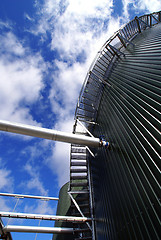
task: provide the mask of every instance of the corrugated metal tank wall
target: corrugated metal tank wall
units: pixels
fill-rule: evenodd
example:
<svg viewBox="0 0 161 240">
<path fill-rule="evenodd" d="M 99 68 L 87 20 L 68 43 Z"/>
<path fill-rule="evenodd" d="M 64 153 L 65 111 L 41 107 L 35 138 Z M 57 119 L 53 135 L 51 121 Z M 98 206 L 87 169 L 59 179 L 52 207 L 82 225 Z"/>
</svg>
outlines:
<svg viewBox="0 0 161 240">
<path fill-rule="evenodd" d="M 161 60 L 161 23 L 142 32 L 133 41 L 136 47 L 128 46 L 124 56 L 115 65 L 108 81 L 112 87 L 106 85 L 102 97 L 98 113 L 97 124 L 93 135 L 98 136 L 104 134 L 111 143 L 111 148 L 106 150 L 100 149 L 96 152 L 96 156 L 90 163 L 93 186 L 94 202 L 95 204 L 94 209 L 96 220 L 96 239 L 100 240 L 109 239 L 159 239 L 160 225 L 159 219 L 160 207 L 160 201 L 159 197 L 160 191 L 159 180 L 160 174 L 159 170 L 160 158 L 159 154 L 160 148 L 160 135 L 159 126 L 160 114 Z"/>
</svg>

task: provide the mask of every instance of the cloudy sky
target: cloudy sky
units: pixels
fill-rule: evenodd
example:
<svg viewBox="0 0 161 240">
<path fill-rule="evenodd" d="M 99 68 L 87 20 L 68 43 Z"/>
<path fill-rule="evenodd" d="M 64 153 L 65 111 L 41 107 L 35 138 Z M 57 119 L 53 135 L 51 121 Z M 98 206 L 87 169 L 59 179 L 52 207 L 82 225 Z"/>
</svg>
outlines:
<svg viewBox="0 0 161 240">
<path fill-rule="evenodd" d="M 124 24 L 135 17 L 151 12 L 158 11 L 161 9 L 161 0 L 66 0 L 0 0 L 0 58 L 0 119 L 71 132 L 72 128 L 75 108 L 80 89 L 88 69 L 97 52 L 109 37 Z M 60 187 L 69 180 L 69 144 L 56 143 L 46 140 L 9 134 L 0 132 L 0 192 L 5 192 L 52 196 L 58 196 Z M 20 199 L 17 205 L 15 211 L 54 214 L 56 209 L 56 203 L 49 203 L 35 200 L 29 201 Z M 0 211 L 12 211 L 17 200 L 0 197 Z M 51 236 L 44 236 L 32 234 L 29 239 L 51 239 Z M 22 234 L 14 235 L 16 239 L 22 239 Z M 17 224 L 25 224 L 22 220 Z M 35 221 L 35 225 L 40 223 Z"/>
</svg>

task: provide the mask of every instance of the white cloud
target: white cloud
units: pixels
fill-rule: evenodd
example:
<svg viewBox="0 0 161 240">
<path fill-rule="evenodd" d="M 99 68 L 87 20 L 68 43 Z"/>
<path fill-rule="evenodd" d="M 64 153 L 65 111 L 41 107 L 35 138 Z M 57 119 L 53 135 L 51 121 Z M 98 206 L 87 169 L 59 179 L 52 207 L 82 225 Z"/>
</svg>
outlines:
<svg viewBox="0 0 161 240">
<path fill-rule="evenodd" d="M 25 12 L 24 16 L 26 19 L 32 22 L 34 21 L 34 19 L 30 17 L 30 15 L 26 13 Z"/>
<path fill-rule="evenodd" d="M 38 200 L 37 201 L 33 201 L 35 202 L 31 204 L 33 205 L 29 204 L 31 205 L 26 204 L 24 207 L 24 212 L 28 213 L 37 214 L 52 214 L 56 213 L 56 209 L 55 205 L 53 208 L 51 203 L 50 206 L 48 201 L 44 201 Z"/>
<path fill-rule="evenodd" d="M 111 14 L 112 10 L 112 1 L 91 1 L 93 0 L 87 1 L 77 1 L 69 0 L 66 9 L 54 22 L 54 30 L 52 34 L 52 38 L 51 49 L 57 49 L 61 54 L 62 58 L 70 59 L 71 58 L 75 60 L 78 55 L 84 51 L 85 55 L 90 54 L 92 42 L 100 38 L 103 31 L 104 25 L 104 20 L 109 18 Z"/>
<path fill-rule="evenodd" d="M 138 0 L 140 1 L 136 2 L 135 8 L 137 9 L 141 9 L 149 12 L 160 11 L 161 7 L 161 1 L 159 0 Z"/>
<path fill-rule="evenodd" d="M 11 171 L 7 169 L 5 165 L 7 164 L 5 163 L 3 158 L 0 158 L 0 191 L 11 191 L 13 187 L 14 181 L 13 182 L 13 177 L 11 175 Z"/>
<path fill-rule="evenodd" d="M 97 52 L 108 38 L 115 31 L 119 28 L 119 19 L 115 20 L 111 17 L 113 2 L 112 0 L 108 1 L 104 0 L 91 0 L 87 1 L 83 0 L 73 1 L 75 0 L 62 1 L 56 0 L 58 1 L 47 0 L 39 13 L 40 18 L 36 29 L 35 26 L 32 30 L 36 34 L 44 34 L 49 30 L 52 38 L 50 48 L 59 52 L 60 60 L 54 60 L 53 64 L 56 69 L 53 75 L 53 82 L 50 94 L 50 98 L 52 109 L 56 116 L 56 122 L 54 128 L 63 131 L 72 131 L 74 120 L 74 112 L 79 94 L 82 85 L 90 65 Z M 46 161 L 53 171 L 57 173 L 58 177 L 59 185 L 60 186 L 69 180 L 69 172 L 70 144 L 56 143 L 53 149 L 53 155 Z"/>
<path fill-rule="evenodd" d="M 160 11 L 161 7 L 161 1 L 159 0 L 122 0 L 123 5 L 123 9 L 122 18 L 126 24 L 131 18 L 129 11 L 129 10 L 133 10 L 134 13 L 135 11 L 135 15 L 140 16 L 140 12 L 139 14 L 140 11 L 144 12 L 141 14 L 152 13 L 150 12 Z"/>
<path fill-rule="evenodd" d="M 55 60 L 54 64 L 57 69 L 53 76 L 53 82 L 50 96 L 53 112 L 56 113 L 57 121 L 54 128 L 64 131 L 68 131 L 69 128 L 71 133 L 74 120 L 74 112 L 81 87 L 85 78 L 86 74 L 93 59 L 103 44 L 119 27 L 119 20 L 113 19 L 111 16 L 113 1 L 67 1 L 68 5 L 65 6 L 64 12 L 56 17 L 53 21 L 54 27 L 52 35 L 51 49 L 55 49 L 59 52 L 61 60 Z M 69 172 L 70 144 L 56 143 L 53 149 L 53 157 L 47 160 L 52 169 L 58 173 L 59 186 L 60 186 L 69 180 Z M 104 22 L 105 20 L 109 20 L 109 25 L 105 27 Z"/>
<path fill-rule="evenodd" d="M 0 200 L 0 210 L 3 211 L 11 211 L 11 209 L 8 201 L 5 201 L 7 200 L 1 197 Z"/>
<path fill-rule="evenodd" d="M 12 32 L 10 32 L 6 33 L 3 37 L 2 35 L 1 42 L 1 52 L 5 51 L 5 54 L 13 54 L 20 56 L 22 56 L 25 52 L 25 50 L 21 43 L 20 43 L 16 37 Z M 7 49 L 7 53 L 6 52 Z"/>
<path fill-rule="evenodd" d="M 138 1 L 132 0 L 122 0 L 123 6 L 122 15 L 117 18 L 112 16 L 113 6 L 113 0 L 65 0 L 45 0 L 43 6 L 36 0 L 37 11 L 36 20 L 31 17 L 26 13 L 25 16 L 27 20 L 32 22 L 32 29 L 27 30 L 34 34 L 39 35 L 45 42 L 47 30 L 51 33 L 51 41 L 49 46 L 51 50 L 55 50 L 59 55 L 59 60 L 53 60 L 54 71 L 52 76 L 53 82 L 51 85 L 50 100 L 52 106 L 52 110 L 56 117 L 55 125 L 55 129 L 68 131 L 72 131 L 74 112 L 77 100 L 83 81 L 91 63 L 97 52 L 103 44 L 120 26 L 120 22 L 126 23 L 130 19 L 129 10 L 133 9 L 139 13 L 139 10 L 152 11 L 159 10 L 161 4 L 159 0 L 142 0 Z M 3 54 L 3 49 L 1 48 L 2 56 L 0 62 L 0 70 L 1 74 L 0 85 L 0 100 L 1 116 L 5 119 L 10 119 L 21 122 L 34 123 L 28 108 L 20 104 L 23 100 L 26 104 L 30 105 L 40 97 L 40 91 L 43 87 L 43 77 L 44 63 L 40 55 L 33 56 L 29 50 L 11 32 L 6 35 L 2 36 L 2 40 L 6 55 Z M 52 155 L 47 161 L 52 170 L 57 172 L 60 185 L 69 179 L 69 144 L 56 143 L 53 149 Z M 44 188 L 37 174 L 36 180 L 32 175 L 28 184 L 28 188 L 34 187 L 45 193 Z M 10 59 L 14 56 L 14 62 Z"/>
<path fill-rule="evenodd" d="M 5 29 L 3 28 L 10 29 L 10 31 L 13 27 L 11 22 L 9 21 L 1 21 L 0 19 L 0 29 Z"/>
<path fill-rule="evenodd" d="M 33 164 L 28 163 L 24 166 L 23 170 L 25 170 L 28 174 L 30 178 L 24 182 L 22 183 L 20 183 L 26 187 L 26 188 L 32 190 L 30 189 L 34 189 L 41 195 L 47 196 L 48 192 L 45 188 L 42 181 L 40 179 L 39 173 L 38 169 L 34 166 L 31 165 Z"/>
<path fill-rule="evenodd" d="M 38 24 L 32 27 L 31 32 L 35 34 L 41 34 L 45 35 L 48 30 L 52 35 L 51 48 L 58 50 L 63 60 L 65 56 L 65 58 L 70 59 L 70 58 L 74 59 L 82 52 L 82 48 L 86 53 L 86 51 L 96 37 L 98 41 L 101 36 L 102 32 L 106 29 L 105 21 L 111 16 L 113 4 L 113 0 L 108 1 L 104 0 L 94 0 L 96 1 L 88 0 L 90 1 L 80 0 L 76 1 L 72 0 L 62 1 L 64 0 L 51 1 L 53 0 L 46 0 L 43 6 L 37 2 L 38 13 L 39 17 Z M 42 37 L 45 38 L 45 36 Z"/>
<path fill-rule="evenodd" d="M 35 195 L 49 196 L 48 195 L 48 190 L 45 188 L 43 180 L 40 179 L 40 169 L 38 165 L 35 165 L 35 160 L 36 162 L 35 156 L 38 156 L 39 154 L 35 147 L 31 148 L 26 150 L 28 154 L 30 150 L 31 152 L 31 157 L 22 169 L 26 175 L 26 173 L 27 173 L 29 177 L 25 181 L 20 183 L 21 188 L 22 187 L 25 187 L 26 191 L 29 190 L 34 190 Z M 48 201 L 40 200 L 35 200 L 25 201 L 24 199 L 23 211 L 26 212 L 30 213 L 47 214 L 52 214 L 56 212 L 56 205 L 55 201 L 54 203 Z"/>
<path fill-rule="evenodd" d="M 130 6 L 134 6 L 135 4 L 135 0 L 122 0 L 123 8 L 123 10 L 122 17 L 127 19 L 125 21 L 127 22 L 128 21 L 130 17 L 129 12 Z"/>
<path fill-rule="evenodd" d="M 0 168 L 0 190 L 7 191 L 7 190 L 11 190 L 13 186 L 13 178 L 11 176 L 11 171 L 4 168 Z"/>
<path fill-rule="evenodd" d="M 56 69 L 52 74 L 53 82 L 50 94 L 50 99 L 53 113 L 56 115 L 55 129 L 72 132 L 74 115 L 77 99 L 83 82 L 90 65 L 97 52 L 105 41 L 119 28 L 119 19 L 114 19 L 111 17 L 113 1 L 101 0 L 91 0 L 87 1 L 83 0 L 72 0 L 66 1 L 54 0 L 46 0 L 43 7 L 39 13 L 38 25 L 34 26 L 34 19 L 27 14 L 25 16 L 27 21 L 31 21 L 33 28 L 29 30 L 34 34 L 39 34 L 44 41 L 48 30 L 51 34 L 51 38 L 50 48 L 57 51 L 59 55 L 59 60 L 54 60 L 53 64 Z M 40 96 L 40 92 L 43 87 L 43 72 L 46 68 L 44 61 L 40 54 L 33 55 L 29 48 L 24 46 L 24 42 L 19 40 L 13 33 L 9 32 L 1 37 L 1 42 L 4 44 L 0 46 L 1 59 L 0 57 L 0 71 L 1 75 L 0 82 L 0 100 L 1 118 L 4 119 L 19 122 L 33 124 L 33 118 L 27 105 L 32 105 Z M 69 174 L 70 144 L 56 142 L 53 147 L 50 154 L 42 164 L 46 164 L 58 177 L 58 183 L 60 187 L 69 180 Z M 39 168 L 34 161 L 41 152 L 32 145 L 30 149 L 30 158 L 22 170 L 29 177 L 25 181 L 18 186 L 36 192 L 41 195 L 48 195 L 48 191 L 43 183 L 44 179 L 41 179 Z M 47 203 L 37 202 L 30 206 L 27 203 L 24 208 L 25 212 L 52 213 L 51 207 Z M 7 179 L 11 180 L 9 171 L 3 169 L 1 177 L 4 188 L 7 184 Z M 47 142 L 43 141 L 44 145 Z"/>
<path fill-rule="evenodd" d="M 50 95 L 51 105 L 52 103 L 53 112 L 57 114 L 57 118 L 59 122 L 66 119 L 74 115 L 74 109 L 76 105 L 76 101 L 78 97 L 78 94 L 80 90 L 82 84 L 85 77 L 85 72 L 83 71 L 87 68 L 82 64 L 78 63 L 78 62 L 73 64 L 72 66 L 68 66 L 68 64 L 64 62 L 60 61 L 55 61 L 55 65 L 56 65 L 58 69 L 57 73 L 53 76 L 54 79 Z"/>
<path fill-rule="evenodd" d="M 64 143 L 56 142 L 52 149 L 52 155 L 50 156 L 46 159 L 46 165 L 51 168 L 51 169 L 58 177 L 58 181 L 59 187 L 60 187 L 68 181 L 69 181 L 69 169 L 70 165 L 69 161 L 70 155 L 70 144 Z M 55 128 L 62 131 L 69 132 L 71 133 L 72 131 L 73 119 L 66 119 L 62 118 L 56 125 Z"/>
<path fill-rule="evenodd" d="M 6 168 L 5 167 L 4 160 L 0 158 L 0 192 L 12 192 L 13 190 L 14 184 L 14 180 L 11 174 L 11 171 Z M 3 211 L 10 211 L 11 209 L 10 199 L 9 199 L 5 197 L 0 196 L 0 210 Z"/>
<path fill-rule="evenodd" d="M 70 152 L 69 154 L 70 149 L 70 145 L 66 143 L 63 143 L 57 142 L 54 147 L 52 151 L 53 152 L 51 156 L 46 160 L 46 163 L 54 173 L 55 175 L 56 173 L 57 177 L 59 187 L 60 187 L 68 181 L 69 181 L 69 166 L 70 166 L 69 162 Z"/>
<path fill-rule="evenodd" d="M 1 76 L 0 81 L 0 99 L 1 119 L 11 120 L 14 121 L 26 123 L 34 123 L 28 107 L 24 105 L 31 104 L 40 97 L 40 91 L 43 87 L 43 72 L 45 68 L 45 65 L 40 55 L 38 54 L 34 55 L 30 52 L 28 48 L 24 47 L 23 45 L 17 38 L 13 33 L 9 32 L 1 36 L 1 43 L 0 52 L 1 56 L 0 61 L 0 72 Z M 22 100 L 24 104 L 22 106 Z"/>
</svg>

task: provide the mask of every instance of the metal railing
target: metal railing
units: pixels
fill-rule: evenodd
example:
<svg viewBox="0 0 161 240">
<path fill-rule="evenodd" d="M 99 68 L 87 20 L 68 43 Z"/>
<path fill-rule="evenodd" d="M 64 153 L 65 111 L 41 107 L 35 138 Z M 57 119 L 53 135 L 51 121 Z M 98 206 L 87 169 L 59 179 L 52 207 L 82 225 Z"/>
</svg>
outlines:
<svg viewBox="0 0 161 240">
<path fill-rule="evenodd" d="M 76 108 L 75 113 L 75 120 L 78 119 L 81 121 L 85 122 L 85 125 L 88 129 L 90 126 L 90 124 L 94 124 L 96 118 L 100 100 L 101 98 L 101 91 L 103 91 L 103 87 L 105 84 L 111 87 L 108 81 L 108 77 L 111 71 L 111 69 L 115 61 L 122 56 L 125 56 L 122 50 L 126 48 L 129 44 L 133 46 L 135 45 L 131 41 L 139 34 L 147 28 L 149 28 L 154 25 L 159 23 L 161 20 L 161 11 L 156 12 L 138 17 L 136 17 L 127 24 L 123 26 L 108 39 L 98 52 L 88 71 L 81 89 Z"/>
</svg>

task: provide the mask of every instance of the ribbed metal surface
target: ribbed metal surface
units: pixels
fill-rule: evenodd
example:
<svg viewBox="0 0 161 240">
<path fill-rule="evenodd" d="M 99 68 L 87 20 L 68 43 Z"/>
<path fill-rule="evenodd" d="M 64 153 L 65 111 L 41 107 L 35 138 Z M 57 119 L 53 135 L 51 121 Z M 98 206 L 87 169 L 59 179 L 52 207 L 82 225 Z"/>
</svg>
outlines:
<svg viewBox="0 0 161 240">
<path fill-rule="evenodd" d="M 92 223 L 92 239 L 159 239 L 159 233 L 159 162 L 159 114 L 160 60 L 160 30 L 161 12 L 154 12 L 154 13 L 136 17 L 116 32 L 105 43 L 97 54 L 87 74 L 79 96 L 75 114 L 74 134 L 89 134 L 89 130 L 95 136 L 105 135 L 107 141 L 111 142 L 111 149 L 105 150 L 95 150 L 95 158 L 91 158 L 88 162 L 88 179 L 90 194 L 90 200 L 91 214 L 95 217 Z M 77 121 L 83 123 L 88 131 L 77 131 Z"/>
<path fill-rule="evenodd" d="M 136 47 L 130 46 L 124 52 L 126 56 L 122 58 L 115 64 L 108 80 L 111 87 L 106 85 L 102 97 L 97 116 L 97 124 L 95 128 L 94 135 L 98 136 L 102 134 L 108 137 L 111 144 L 111 149 L 107 150 L 99 149 L 95 159 L 91 159 L 91 166 L 95 207 L 96 227 L 96 233 L 97 239 L 160 239 L 159 235 L 160 225 L 159 216 L 160 212 L 160 187 L 159 183 L 160 173 L 159 166 L 160 168 L 160 123 L 161 117 L 160 113 L 161 77 L 161 23 L 151 28 L 147 29 L 140 34 L 132 41 Z"/>
</svg>

